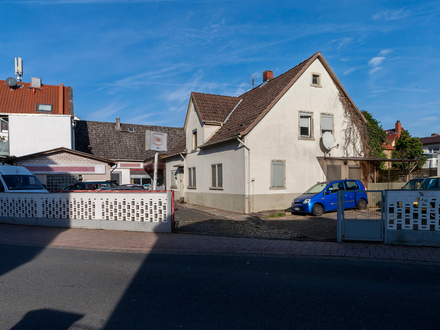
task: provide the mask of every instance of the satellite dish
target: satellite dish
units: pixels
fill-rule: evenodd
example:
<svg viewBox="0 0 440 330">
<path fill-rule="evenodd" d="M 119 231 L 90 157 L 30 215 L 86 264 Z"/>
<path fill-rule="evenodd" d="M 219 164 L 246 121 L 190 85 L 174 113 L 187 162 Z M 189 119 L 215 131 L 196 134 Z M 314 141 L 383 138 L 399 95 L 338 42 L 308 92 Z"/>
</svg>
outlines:
<svg viewBox="0 0 440 330">
<path fill-rule="evenodd" d="M 15 78 L 11 77 L 10 77 L 6 79 L 6 82 L 8 86 L 12 88 L 17 86 L 17 82 Z"/>
<path fill-rule="evenodd" d="M 333 136 L 331 132 L 325 132 L 322 137 L 322 141 L 323 145 L 327 150 L 331 150 L 334 146 L 335 141 Z"/>
</svg>

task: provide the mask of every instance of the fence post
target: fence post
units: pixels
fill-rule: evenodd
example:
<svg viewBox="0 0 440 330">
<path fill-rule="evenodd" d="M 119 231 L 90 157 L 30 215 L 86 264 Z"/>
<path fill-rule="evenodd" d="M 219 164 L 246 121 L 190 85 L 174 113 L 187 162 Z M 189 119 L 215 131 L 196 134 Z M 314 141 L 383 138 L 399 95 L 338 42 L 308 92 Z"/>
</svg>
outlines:
<svg viewBox="0 0 440 330">
<path fill-rule="evenodd" d="M 342 238 L 344 211 L 344 191 L 340 189 L 337 193 L 337 242 L 342 242 Z"/>
</svg>

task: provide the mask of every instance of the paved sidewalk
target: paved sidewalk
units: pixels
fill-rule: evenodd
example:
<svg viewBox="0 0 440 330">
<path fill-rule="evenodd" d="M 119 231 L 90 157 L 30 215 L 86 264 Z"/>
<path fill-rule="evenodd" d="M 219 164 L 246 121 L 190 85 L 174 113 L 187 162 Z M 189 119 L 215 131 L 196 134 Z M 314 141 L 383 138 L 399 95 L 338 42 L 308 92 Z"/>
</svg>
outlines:
<svg viewBox="0 0 440 330">
<path fill-rule="evenodd" d="M 32 245 L 36 246 L 62 248 L 92 249 L 127 252 L 144 252 L 153 253 L 211 255 L 215 254 L 224 255 L 282 256 L 291 257 L 354 258 L 376 260 L 416 261 L 440 263 L 440 248 L 391 246 L 381 244 L 359 243 L 308 242 L 300 241 L 224 237 L 200 235 L 178 234 L 141 233 L 136 232 L 72 229 L 19 226 L 0 224 L 0 244 Z"/>
</svg>

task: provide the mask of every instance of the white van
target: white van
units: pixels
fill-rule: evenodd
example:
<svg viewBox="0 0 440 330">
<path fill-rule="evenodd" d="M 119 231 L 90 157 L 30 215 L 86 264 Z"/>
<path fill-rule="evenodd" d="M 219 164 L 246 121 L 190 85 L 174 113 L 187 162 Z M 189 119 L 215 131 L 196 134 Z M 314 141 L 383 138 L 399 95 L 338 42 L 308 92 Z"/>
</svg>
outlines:
<svg viewBox="0 0 440 330">
<path fill-rule="evenodd" d="M 24 167 L 18 166 L 0 165 L 0 192 L 7 192 L 14 193 L 18 192 L 35 193 L 48 193 L 48 191 L 44 188 L 40 182 L 29 170 Z"/>
</svg>

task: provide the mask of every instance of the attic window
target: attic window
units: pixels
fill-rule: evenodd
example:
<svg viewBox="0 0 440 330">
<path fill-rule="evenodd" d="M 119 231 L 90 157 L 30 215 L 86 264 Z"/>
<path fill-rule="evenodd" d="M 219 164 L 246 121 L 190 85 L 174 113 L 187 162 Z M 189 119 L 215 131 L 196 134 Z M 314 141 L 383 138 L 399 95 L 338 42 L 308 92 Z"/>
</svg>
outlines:
<svg viewBox="0 0 440 330">
<path fill-rule="evenodd" d="M 134 128 L 130 127 L 128 129 L 129 132 L 134 132 Z"/>
<path fill-rule="evenodd" d="M 311 86 L 314 87 L 322 87 L 321 84 L 321 75 L 318 73 L 312 73 L 312 77 Z"/>
<path fill-rule="evenodd" d="M 52 112 L 53 110 L 53 105 L 49 104 L 37 104 L 37 111 L 48 112 Z"/>
</svg>

